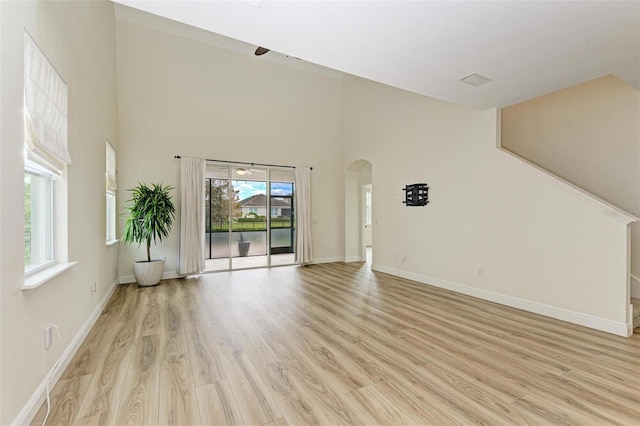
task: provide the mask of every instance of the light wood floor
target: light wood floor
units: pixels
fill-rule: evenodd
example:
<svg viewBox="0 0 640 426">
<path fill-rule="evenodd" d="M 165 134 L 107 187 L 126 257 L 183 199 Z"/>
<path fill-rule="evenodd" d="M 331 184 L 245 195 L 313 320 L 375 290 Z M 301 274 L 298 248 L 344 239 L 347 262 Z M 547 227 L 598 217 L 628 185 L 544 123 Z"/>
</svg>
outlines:
<svg viewBox="0 0 640 426">
<path fill-rule="evenodd" d="M 109 425 L 189 425 L 412 424 L 532 424 L 627 425 L 640 424 L 640 335 L 625 339 L 370 271 L 367 265 L 338 263 L 299 268 L 291 267 L 212 274 L 184 280 L 169 280 L 154 288 L 140 289 L 133 285 L 120 286 L 53 392 L 53 405 L 48 424 Z M 45 411 L 43 406 L 34 422 L 42 421 Z"/>
</svg>

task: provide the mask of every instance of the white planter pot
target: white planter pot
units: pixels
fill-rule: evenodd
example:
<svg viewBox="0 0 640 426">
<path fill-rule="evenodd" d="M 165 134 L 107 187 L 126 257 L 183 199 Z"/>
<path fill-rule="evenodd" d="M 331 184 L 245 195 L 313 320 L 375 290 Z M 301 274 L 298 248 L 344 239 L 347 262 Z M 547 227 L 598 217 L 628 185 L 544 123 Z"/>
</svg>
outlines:
<svg viewBox="0 0 640 426">
<path fill-rule="evenodd" d="M 151 262 L 145 261 L 140 261 L 134 262 L 134 275 L 139 286 L 150 286 L 157 285 L 161 281 L 164 270 L 164 260 L 152 260 Z"/>
</svg>

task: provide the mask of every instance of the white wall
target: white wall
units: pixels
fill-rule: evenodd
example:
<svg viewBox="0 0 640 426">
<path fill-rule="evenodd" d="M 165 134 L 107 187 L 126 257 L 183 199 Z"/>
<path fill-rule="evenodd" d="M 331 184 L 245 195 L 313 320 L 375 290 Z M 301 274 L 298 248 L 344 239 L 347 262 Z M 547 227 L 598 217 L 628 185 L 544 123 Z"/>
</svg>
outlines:
<svg viewBox="0 0 640 426">
<path fill-rule="evenodd" d="M 614 76 L 609 75 L 511 106 L 502 110 L 502 146 L 530 161 L 609 202 L 640 217 L 640 91 Z M 640 277 L 640 222 L 632 225 L 632 271 L 636 277 Z"/>
<path fill-rule="evenodd" d="M 375 251 L 374 268 L 554 316 L 623 334 L 627 333 L 627 225 L 536 175 L 496 147 L 497 111 L 475 111 L 353 77 L 344 77 L 343 82 L 343 110 L 344 168 L 356 159 L 367 158 L 373 165 L 373 211 Z M 430 202 L 427 207 L 405 207 L 402 203 L 404 185 L 418 182 L 428 182 Z M 484 277 L 477 276 L 478 267 L 483 269 Z M 407 262 L 399 264 L 406 253 Z"/>
<path fill-rule="evenodd" d="M 115 53 L 115 30 L 113 6 L 110 2 L 46 2 L 0 2 L 1 78 L 0 131 L 1 147 L 0 168 L 2 219 L 0 223 L 0 309 L 1 331 L 0 424 L 9 424 L 18 414 L 51 369 L 61 352 L 56 342 L 48 351 L 44 349 L 43 331 L 47 323 L 57 323 L 65 343 L 69 345 L 117 279 L 118 246 L 105 246 L 105 141 L 107 137 L 118 150 L 116 106 Z M 77 265 L 34 290 L 20 290 L 24 280 L 23 158 L 23 32 L 25 27 L 68 84 L 69 148 L 73 163 L 68 170 L 68 255 Z M 97 294 L 92 294 L 90 289 L 94 281 L 97 285 Z"/>
<path fill-rule="evenodd" d="M 340 119 L 340 80 L 273 63 L 251 55 L 246 55 L 123 21 L 117 22 L 119 136 L 121 141 L 119 185 L 123 189 L 133 187 L 138 181 L 161 182 L 178 187 L 179 164 L 174 155 L 179 155 L 238 161 L 312 166 L 312 214 L 315 260 L 330 259 L 344 256 L 342 234 L 343 217 L 341 151 L 339 143 Z M 152 257 L 166 256 L 165 272 L 171 273 L 176 270 L 179 228 L 176 224 L 169 238 L 160 246 L 152 248 Z M 120 276 L 132 275 L 132 262 L 144 256 L 135 246 L 121 248 Z M 127 191 L 120 191 L 120 203 L 128 198 Z M 178 201 L 178 193 L 175 189 L 174 200 Z"/>
</svg>

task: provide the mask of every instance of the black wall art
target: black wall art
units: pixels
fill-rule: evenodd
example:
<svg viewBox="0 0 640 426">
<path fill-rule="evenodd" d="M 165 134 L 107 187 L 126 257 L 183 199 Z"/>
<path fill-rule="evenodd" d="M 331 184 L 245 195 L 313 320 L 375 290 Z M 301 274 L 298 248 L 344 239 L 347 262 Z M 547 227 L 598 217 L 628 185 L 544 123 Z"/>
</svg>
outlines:
<svg viewBox="0 0 640 426">
<path fill-rule="evenodd" d="M 405 197 L 405 201 L 402 202 L 407 206 L 425 206 L 429 203 L 428 196 L 428 192 L 429 188 L 426 183 L 416 183 L 414 184 L 406 185 L 403 190 L 406 192 Z"/>
</svg>

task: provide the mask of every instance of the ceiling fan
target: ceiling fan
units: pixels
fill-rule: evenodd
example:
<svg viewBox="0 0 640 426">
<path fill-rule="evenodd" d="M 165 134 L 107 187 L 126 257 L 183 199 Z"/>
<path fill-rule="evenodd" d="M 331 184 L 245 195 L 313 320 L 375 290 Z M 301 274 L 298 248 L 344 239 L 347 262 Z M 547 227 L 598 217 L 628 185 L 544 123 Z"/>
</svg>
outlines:
<svg viewBox="0 0 640 426">
<path fill-rule="evenodd" d="M 264 47 L 258 46 L 254 53 L 257 56 L 261 56 L 271 51 L 270 50 L 270 49 Z M 283 55 L 286 56 L 288 58 L 292 58 L 300 61 L 301 59 L 297 57 L 288 55 Z"/>
</svg>

